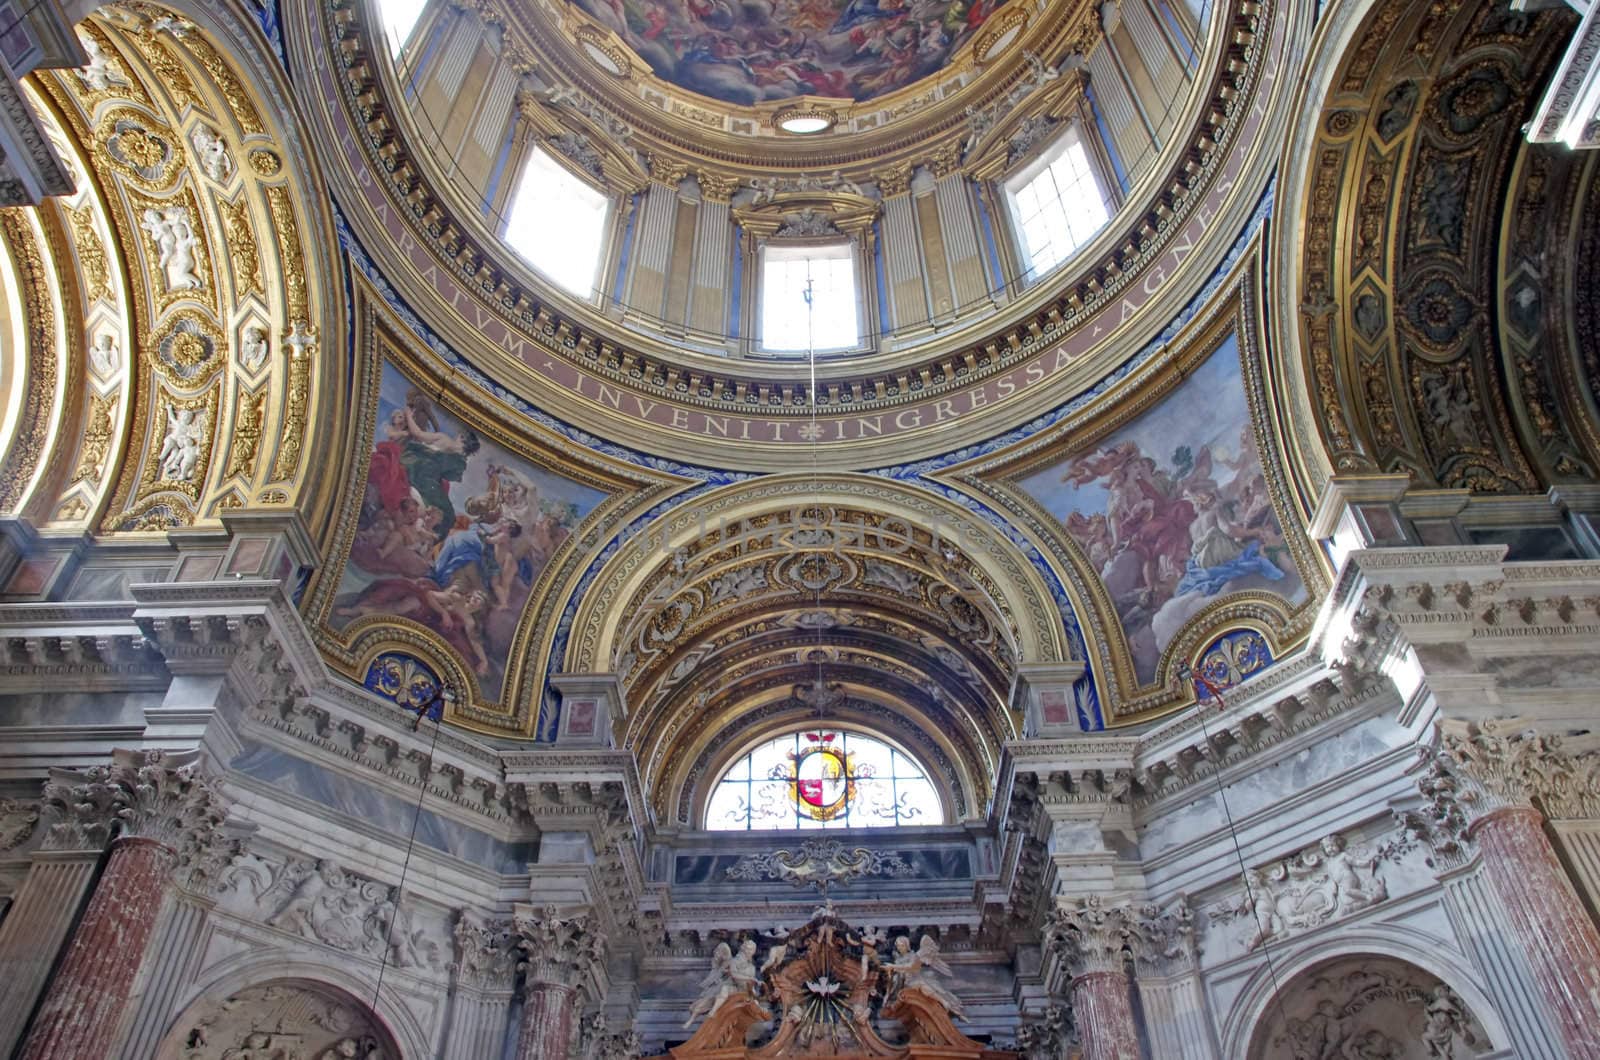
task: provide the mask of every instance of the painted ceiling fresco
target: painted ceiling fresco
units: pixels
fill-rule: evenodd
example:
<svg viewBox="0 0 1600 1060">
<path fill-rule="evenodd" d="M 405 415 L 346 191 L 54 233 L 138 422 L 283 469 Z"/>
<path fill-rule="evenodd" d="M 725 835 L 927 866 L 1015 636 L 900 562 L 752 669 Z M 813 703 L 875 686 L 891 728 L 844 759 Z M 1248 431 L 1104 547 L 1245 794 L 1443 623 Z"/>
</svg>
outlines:
<svg viewBox="0 0 1600 1060">
<path fill-rule="evenodd" d="M 1127 636 L 1136 674 L 1142 683 L 1152 680 L 1162 652 L 1187 621 L 1224 594 L 1251 589 L 1272 592 L 1297 605 L 1307 594 L 1271 502 L 1242 383 L 1236 337 L 1230 336 L 1189 378 L 1149 412 L 1092 446 L 1024 477 L 1018 485 L 1062 525 L 1101 578 Z"/>
<path fill-rule="evenodd" d="M 689 90 L 733 104 L 748 105 L 806 94 L 864 100 L 901 88 L 939 69 L 1004 0 L 575 0 L 587 13 L 611 28 L 664 79 Z"/>
<path fill-rule="evenodd" d="M 524 606 L 552 556 L 603 498 L 602 492 L 545 470 L 481 436 L 438 407 L 391 366 L 385 365 L 368 473 L 355 536 L 329 622 L 338 630 L 366 617 L 395 615 L 417 622 L 440 636 L 477 675 L 484 696 L 497 698 L 503 685 L 505 661 Z"/>
</svg>

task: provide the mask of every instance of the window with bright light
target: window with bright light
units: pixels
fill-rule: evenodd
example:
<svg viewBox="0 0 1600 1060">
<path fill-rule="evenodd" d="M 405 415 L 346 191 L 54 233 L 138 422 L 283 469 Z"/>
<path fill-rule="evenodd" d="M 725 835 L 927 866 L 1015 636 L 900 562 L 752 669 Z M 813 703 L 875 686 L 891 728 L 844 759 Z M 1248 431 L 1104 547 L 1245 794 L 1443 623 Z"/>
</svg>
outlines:
<svg viewBox="0 0 1600 1060">
<path fill-rule="evenodd" d="M 1102 228 L 1110 218 L 1106 200 L 1078 130 L 1074 127 L 1040 158 L 1007 181 L 1006 188 L 1028 273 L 1035 277 L 1057 266 Z"/>
<path fill-rule="evenodd" d="M 837 350 L 857 346 L 859 336 L 854 253 L 850 241 L 813 245 L 770 245 L 764 247 L 761 280 L 761 347 L 773 351 Z"/>
<path fill-rule="evenodd" d="M 513 197 L 502 237 L 526 261 L 568 291 L 585 298 L 592 297 L 604 242 L 610 203 L 606 195 L 572 174 L 541 148 L 531 148 Z"/>
<path fill-rule="evenodd" d="M 397 58 L 405 51 L 411 35 L 427 4 L 427 0 L 376 0 L 383 31 L 389 43 L 391 55 Z"/>
<path fill-rule="evenodd" d="M 705 826 L 710 830 L 791 829 L 828 829 L 943 824 L 945 819 L 942 801 L 923 767 L 910 756 L 879 739 L 852 731 L 811 729 L 792 732 L 762 743 L 736 759 L 713 788 L 707 807 Z"/>
</svg>

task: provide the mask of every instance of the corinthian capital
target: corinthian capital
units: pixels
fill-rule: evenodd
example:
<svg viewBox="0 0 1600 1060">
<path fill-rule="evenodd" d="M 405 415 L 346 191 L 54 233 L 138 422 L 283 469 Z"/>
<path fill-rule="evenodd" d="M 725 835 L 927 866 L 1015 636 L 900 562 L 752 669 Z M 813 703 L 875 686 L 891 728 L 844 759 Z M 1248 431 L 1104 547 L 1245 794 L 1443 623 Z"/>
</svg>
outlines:
<svg viewBox="0 0 1600 1060">
<path fill-rule="evenodd" d="M 221 826 L 227 811 L 223 800 L 211 780 L 198 770 L 195 754 L 170 755 L 160 751 L 118 750 L 113 751 L 111 764 L 80 771 L 56 771 L 44 789 L 44 808 L 50 824 L 46 844 L 57 849 L 96 847 L 117 836 L 145 838 L 161 844 L 177 855 L 179 866 L 198 868 L 211 861 L 222 839 Z"/>
<path fill-rule="evenodd" d="M 551 984 L 570 987 L 579 985 L 591 969 L 602 962 L 605 949 L 605 939 L 587 913 L 564 916 L 554 905 L 538 909 L 520 905 L 516 910 L 515 923 L 517 942 L 524 954 L 523 968 L 530 984 Z"/>
<path fill-rule="evenodd" d="M 1600 757 L 1592 753 L 1574 756 L 1558 736 L 1541 733 L 1512 719 L 1475 722 L 1441 721 L 1440 763 L 1471 788 L 1469 817 L 1481 816 L 1496 810 L 1513 807 L 1534 807 L 1553 817 L 1589 818 L 1600 812 Z"/>
<path fill-rule="evenodd" d="M 1142 975 L 1172 975 L 1194 970 L 1198 959 L 1198 948 L 1194 914 L 1185 895 L 1180 894 L 1166 911 L 1153 903 L 1138 907 L 1136 921 L 1132 924 L 1128 942 L 1135 961 L 1136 970 Z"/>
<path fill-rule="evenodd" d="M 1074 978 L 1097 972 L 1124 973 L 1125 951 L 1137 931 L 1140 919 L 1139 912 L 1128 903 L 1107 905 L 1100 897 L 1092 895 L 1081 899 L 1061 901 L 1051 915 L 1045 933 L 1047 944 L 1058 953 L 1068 973 Z"/>
</svg>

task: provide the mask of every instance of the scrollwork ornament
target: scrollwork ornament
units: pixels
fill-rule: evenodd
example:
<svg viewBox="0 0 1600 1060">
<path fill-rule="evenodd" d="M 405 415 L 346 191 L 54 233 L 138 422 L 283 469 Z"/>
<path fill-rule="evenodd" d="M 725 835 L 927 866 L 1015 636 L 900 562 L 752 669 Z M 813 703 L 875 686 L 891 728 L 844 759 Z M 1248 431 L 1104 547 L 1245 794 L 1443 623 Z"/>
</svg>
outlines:
<svg viewBox="0 0 1600 1060">
<path fill-rule="evenodd" d="M 746 855 L 726 871 L 729 880 L 777 879 L 799 886 L 816 886 L 825 893 L 830 884 L 850 881 L 865 876 L 905 877 L 913 874 L 914 869 L 897 854 L 864 847 L 848 849 L 838 840 L 806 840 L 797 850 L 781 849 L 766 854 Z"/>
</svg>

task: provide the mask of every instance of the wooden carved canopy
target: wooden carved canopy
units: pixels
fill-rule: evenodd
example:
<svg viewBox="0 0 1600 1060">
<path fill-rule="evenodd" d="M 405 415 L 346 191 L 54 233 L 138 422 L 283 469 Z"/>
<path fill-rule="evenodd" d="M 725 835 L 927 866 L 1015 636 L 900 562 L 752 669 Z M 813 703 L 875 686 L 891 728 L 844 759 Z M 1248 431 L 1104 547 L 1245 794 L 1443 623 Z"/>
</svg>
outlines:
<svg viewBox="0 0 1600 1060">
<path fill-rule="evenodd" d="M 911 953 L 878 955 L 883 936 L 858 931 L 838 918 L 827 903 L 807 923 L 770 948 L 759 974 L 746 978 L 755 967 L 731 957 L 706 980 L 715 990 L 718 969 L 735 991 L 717 1004 L 690 1040 L 656 1060 L 772 1060 L 795 1057 L 830 1057 L 836 1060 L 1017 1060 L 1014 1052 L 990 1049 L 958 1031 L 937 985 L 920 985 L 917 977 L 895 971 L 906 967 Z M 903 1045 L 884 1041 L 874 1026 L 874 1001 L 881 1017 L 898 1022 L 907 1035 Z M 748 962 L 754 944 L 741 951 Z"/>
</svg>

